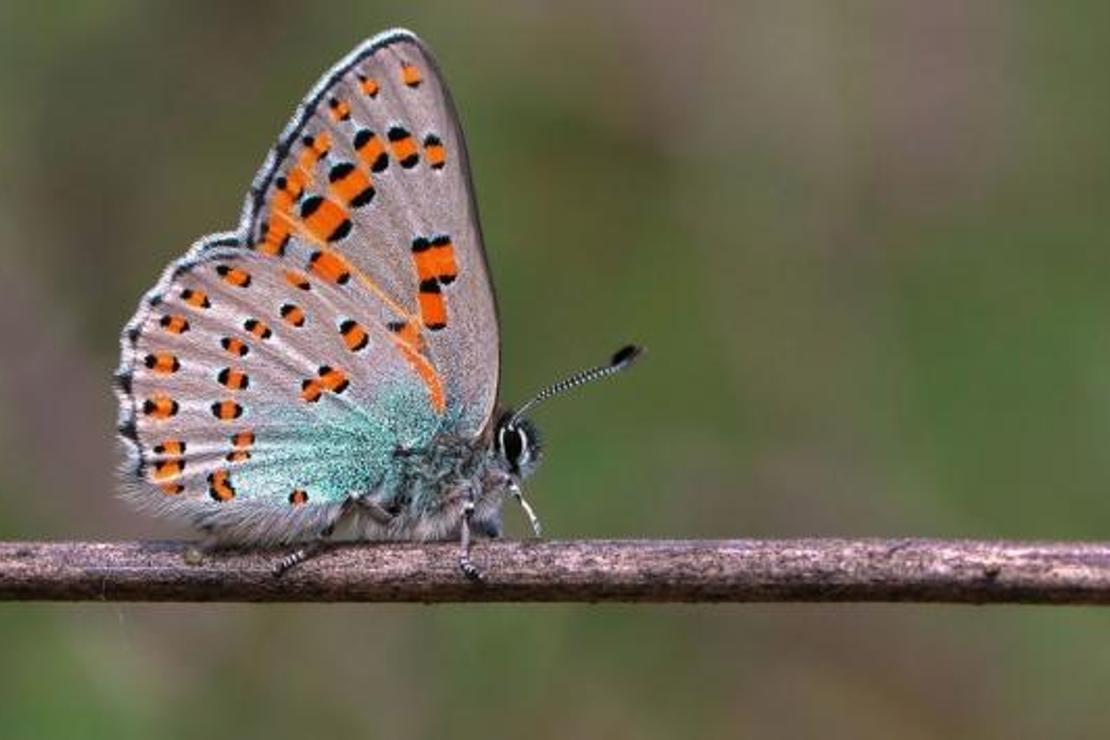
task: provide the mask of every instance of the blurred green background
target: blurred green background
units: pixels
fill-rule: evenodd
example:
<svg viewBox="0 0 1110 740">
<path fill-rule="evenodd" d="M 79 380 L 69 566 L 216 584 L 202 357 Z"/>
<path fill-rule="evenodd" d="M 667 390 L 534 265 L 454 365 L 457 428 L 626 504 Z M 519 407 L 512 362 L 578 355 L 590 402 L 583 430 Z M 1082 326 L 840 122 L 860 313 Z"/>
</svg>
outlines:
<svg viewBox="0 0 1110 740">
<path fill-rule="evenodd" d="M 941 536 L 1083 539 L 1110 533 L 1110 94 L 1110 4 L 1103 2 L 790 2 L 178 3 L 102 0 L 0 5 L 0 331 L 0 536 L 6 539 L 180 537 L 186 533 L 132 513 L 114 498 L 114 403 L 109 387 L 118 331 L 161 268 L 203 233 L 234 227 L 246 185 L 298 99 L 322 71 L 363 38 L 392 25 L 412 27 L 436 49 L 464 118 L 503 317 L 504 395 L 510 402 L 634 338 L 651 352 L 633 374 L 549 405 L 538 415 L 550 452 L 530 491 L 552 537 Z M 16 738 L 570 737 L 1081 738 L 1110 733 L 1110 614 L 1089 609 L 890 606 L 174 606 L 0 604 L 0 736 Z M 526 531 L 510 509 L 511 532 Z"/>
</svg>

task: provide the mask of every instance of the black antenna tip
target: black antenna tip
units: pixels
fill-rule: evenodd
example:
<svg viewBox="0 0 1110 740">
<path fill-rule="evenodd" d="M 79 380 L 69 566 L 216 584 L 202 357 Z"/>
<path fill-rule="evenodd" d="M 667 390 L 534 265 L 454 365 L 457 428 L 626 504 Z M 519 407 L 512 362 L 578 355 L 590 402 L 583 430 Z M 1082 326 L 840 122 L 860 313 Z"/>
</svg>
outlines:
<svg viewBox="0 0 1110 740">
<path fill-rule="evenodd" d="M 613 355 L 610 363 L 612 367 L 626 367 L 636 360 L 643 352 L 643 348 L 636 345 L 626 345 L 620 349 Z"/>
</svg>

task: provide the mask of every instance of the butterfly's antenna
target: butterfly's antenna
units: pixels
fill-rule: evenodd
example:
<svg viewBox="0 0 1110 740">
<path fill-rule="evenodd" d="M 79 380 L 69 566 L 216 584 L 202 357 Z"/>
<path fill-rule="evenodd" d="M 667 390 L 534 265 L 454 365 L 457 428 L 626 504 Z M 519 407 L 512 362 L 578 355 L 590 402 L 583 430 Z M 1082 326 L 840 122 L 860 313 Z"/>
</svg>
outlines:
<svg viewBox="0 0 1110 740">
<path fill-rule="evenodd" d="M 629 368 L 643 352 L 643 348 L 635 345 L 627 345 L 618 350 L 612 357 L 608 364 L 594 367 L 580 371 L 543 389 L 514 413 L 509 422 L 509 426 L 515 425 L 522 416 L 530 409 L 547 399 L 572 389 L 616 374 Z"/>
</svg>

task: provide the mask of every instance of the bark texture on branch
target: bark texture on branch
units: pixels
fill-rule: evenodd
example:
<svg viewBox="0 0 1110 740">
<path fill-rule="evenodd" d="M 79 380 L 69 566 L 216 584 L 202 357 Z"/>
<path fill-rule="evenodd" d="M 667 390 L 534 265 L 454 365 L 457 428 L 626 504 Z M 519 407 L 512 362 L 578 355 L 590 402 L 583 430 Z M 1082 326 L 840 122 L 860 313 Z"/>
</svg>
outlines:
<svg viewBox="0 0 1110 740">
<path fill-rule="evenodd" d="M 194 566 L 186 563 L 187 542 L 22 542 L 0 543 L 0 600 L 116 601 L 353 602 L 460 602 L 464 601 L 603 602 L 888 602 L 1110 604 L 1110 543 L 1037 543 L 909 539 L 883 540 L 802 539 L 798 540 L 501 542 L 477 544 L 472 555 L 485 574 L 482 583 L 468 582 L 459 571 L 455 544 L 362 544 L 336 547 L 276 578 L 271 571 L 279 552 L 210 555 Z"/>
</svg>

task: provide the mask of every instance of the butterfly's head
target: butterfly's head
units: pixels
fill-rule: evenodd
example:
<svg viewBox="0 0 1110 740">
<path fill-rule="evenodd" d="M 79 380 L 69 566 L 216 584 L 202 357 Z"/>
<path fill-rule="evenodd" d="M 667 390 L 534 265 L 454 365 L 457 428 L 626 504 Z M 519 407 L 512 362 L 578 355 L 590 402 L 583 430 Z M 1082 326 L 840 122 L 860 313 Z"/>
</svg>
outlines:
<svg viewBox="0 0 1110 740">
<path fill-rule="evenodd" d="M 536 427 L 523 414 L 542 401 L 571 389 L 612 375 L 627 369 L 642 353 L 642 348 L 630 344 L 617 351 L 607 364 L 580 371 L 542 390 L 515 412 L 509 411 L 502 414 L 495 428 L 494 441 L 495 452 L 508 468 L 511 474 L 518 479 L 526 478 L 533 472 L 540 460 L 541 444 Z"/>
<path fill-rule="evenodd" d="M 494 445 L 496 453 L 512 475 L 518 479 L 528 478 L 535 469 L 540 461 L 542 447 L 538 432 L 534 424 L 527 419 L 518 417 L 511 411 L 506 411 L 500 418 L 497 424 L 494 439 Z"/>
</svg>

